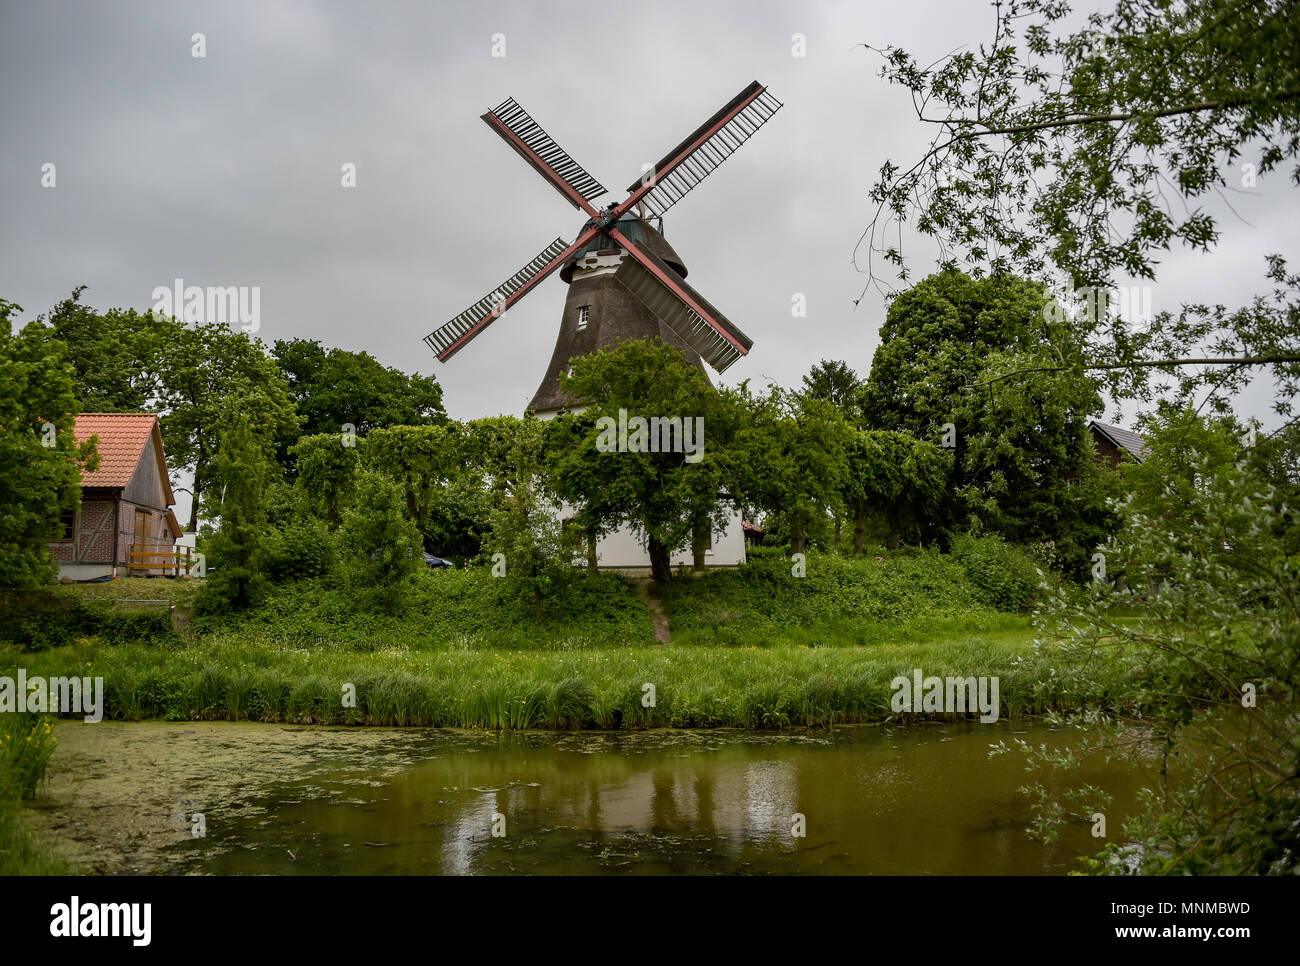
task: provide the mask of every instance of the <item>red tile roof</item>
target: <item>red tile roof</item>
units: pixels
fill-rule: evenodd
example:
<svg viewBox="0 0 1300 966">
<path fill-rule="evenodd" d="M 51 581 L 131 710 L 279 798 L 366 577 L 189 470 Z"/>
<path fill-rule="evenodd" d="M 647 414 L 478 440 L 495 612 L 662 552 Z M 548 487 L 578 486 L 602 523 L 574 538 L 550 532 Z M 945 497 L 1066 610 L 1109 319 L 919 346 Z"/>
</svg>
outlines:
<svg viewBox="0 0 1300 966">
<path fill-rule="evenodd" d="M 100 461 L 96 471 L 83 472 L 82 485 L 88 487 L 123 488 L 129 484 L 139 464 L 150 437 L 154 435 L 155 447 L 161 462 L 164 457 L 157 415 L 145 413 L 81 413 L 75 419 L 74 434 L 78 442 L 83 442 L 93 435 L 97 436 Z M 159 468 L 169 506 L 174 500 L 164 462 Z"/>
</svg>

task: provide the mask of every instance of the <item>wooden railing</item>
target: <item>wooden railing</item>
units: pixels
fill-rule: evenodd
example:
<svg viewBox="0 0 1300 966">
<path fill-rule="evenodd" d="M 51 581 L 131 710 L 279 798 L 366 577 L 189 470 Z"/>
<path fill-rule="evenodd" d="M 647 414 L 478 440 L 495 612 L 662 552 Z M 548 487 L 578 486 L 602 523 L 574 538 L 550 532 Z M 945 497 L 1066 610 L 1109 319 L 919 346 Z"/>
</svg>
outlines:
<svg viewBox="0 0 1300 966">
<path fill-rule="evenodd" d="M 132 544 L 127 556 L 127 565 L 129 574 L 149 574 L 165 576 L 186 576 L 197 561 L 193 548 L 185 547 L 159 548 L 147 549 L 150 545 L 142 544 Z"/>
</svg>

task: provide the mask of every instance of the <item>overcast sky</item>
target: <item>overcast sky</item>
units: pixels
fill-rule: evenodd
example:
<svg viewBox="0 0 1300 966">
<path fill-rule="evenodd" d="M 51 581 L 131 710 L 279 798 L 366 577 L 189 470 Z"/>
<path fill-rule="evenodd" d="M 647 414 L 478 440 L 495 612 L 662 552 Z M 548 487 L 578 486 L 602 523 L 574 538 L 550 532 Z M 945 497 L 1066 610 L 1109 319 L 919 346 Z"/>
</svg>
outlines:
<svg viewBox="0 0 1300 966">
<path fill-rule="evenodd" d="M 536 389 L 554 345 L 566 286 L 555 274 L 446 365 L 436 362 L 421 337 L 500 284 L 557 235 L 572 239 L 584 219 L 478 119 L 507 96 L 514 96 L 580 164 L 612 191 L 605 203 L 749 82 L 758 78 L 785 106 L 774 119 L 665 217 L 665 234 L 687 264 L 692 283 L 755 341 L 752 352 L 726 372 L 726 382 L 767 377 L 791 386 L 820 358 L 841 358 L 865 375 L 886 306 L 875 293 L 853 305 L 865 282 L 849 258 L 870 213 L 867 191 L 884 159 L 913 160 L 926 139 L 904 92 L 878 79 L 878 59 L 855 44 L 898 44 L 927 61 L 990 37 L 992 7 L 977 0 L 780 3 L 764 0 L 633 3 L 226 2 L 2 3 L 0 26 L 0 296 L 23 305 L 26 322 L 84 283 L 89 305 L 149 309 L 158 285 L 259 286 L 263 340 L 302 337 L 372 354 L 386 364 L 437 376 L 452 417 L 519 414 Z M 1277 251 L 1300 263 L 1296 197 L 1278 174 L 1233 201 L 1244 222 L 1230 217 L 1215 255 L 1170 254 L 1152 298 L 1156 310 L 1192 300 L 1236 305 L 1263 288 L 1264 254 Z M 1267 417 L 1268 387 L 1260 384 L 1243 408 Z M 807 296 L 807 318 L 791 317 L 793 294 Z M 340 186 L 344 163 L 356 164 L 357 187 Z M 56 188 L 41 187 L 42 165 L 55 164 Z M 206 57 L 192 57 L 194 33 L 204 34 Z M 806 36 L 806 57 L 792 55 L 795 33 Z M 505 57 L 493 57 L 495 34 L 504 35 Z M 1131 424 L 1132 411 L 1108 415 Z"/>
</svg>

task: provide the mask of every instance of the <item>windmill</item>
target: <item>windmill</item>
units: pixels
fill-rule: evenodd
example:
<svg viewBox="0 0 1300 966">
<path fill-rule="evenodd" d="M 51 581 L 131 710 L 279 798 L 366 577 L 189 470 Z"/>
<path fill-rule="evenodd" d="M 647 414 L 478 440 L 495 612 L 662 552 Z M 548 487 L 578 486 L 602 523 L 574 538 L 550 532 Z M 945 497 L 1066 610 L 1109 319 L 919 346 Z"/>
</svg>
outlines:
<svg viewBox="0 0 1300 966">
<path fill-rule="evenodd" d="M 572 244 L 558 237 L 497 288 L 424 338 L 444 364 L 558 268 L 570 288 L 552 360 L 528 409 L 535 412 L 557 411 L 569 402 L 558 386 L 559 375 L 568 370 L 570 360 L 621 340 L 656 336 L 680 349 L 693 365 L 702 359 L 720 373 L 748 352 L 753 342 L 685 281 L 686 265 L 646 217 L 662 220 L 662 215 L 724 162 L 783 105 L 755 80 L 627 188 L 627 198 L 598 210 L 591 202 L 608 192 L 551 138 L 512 97 L 480 117 L 587 219 Z"/>
</svg>

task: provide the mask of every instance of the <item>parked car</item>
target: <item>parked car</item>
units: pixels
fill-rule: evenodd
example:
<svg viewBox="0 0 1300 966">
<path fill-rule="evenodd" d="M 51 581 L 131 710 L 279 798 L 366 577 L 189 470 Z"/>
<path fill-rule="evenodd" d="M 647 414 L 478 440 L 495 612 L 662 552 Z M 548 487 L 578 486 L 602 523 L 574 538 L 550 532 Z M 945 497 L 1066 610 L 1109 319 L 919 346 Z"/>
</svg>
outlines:
<svg viewBox="0 0 1300 966">
<path fill-rule="evenodd" d="M 454 568 L 454 564 L 450 561 L 424 552 L 423 555 L 425 566 L 432 568 Z"/>
</svg>

